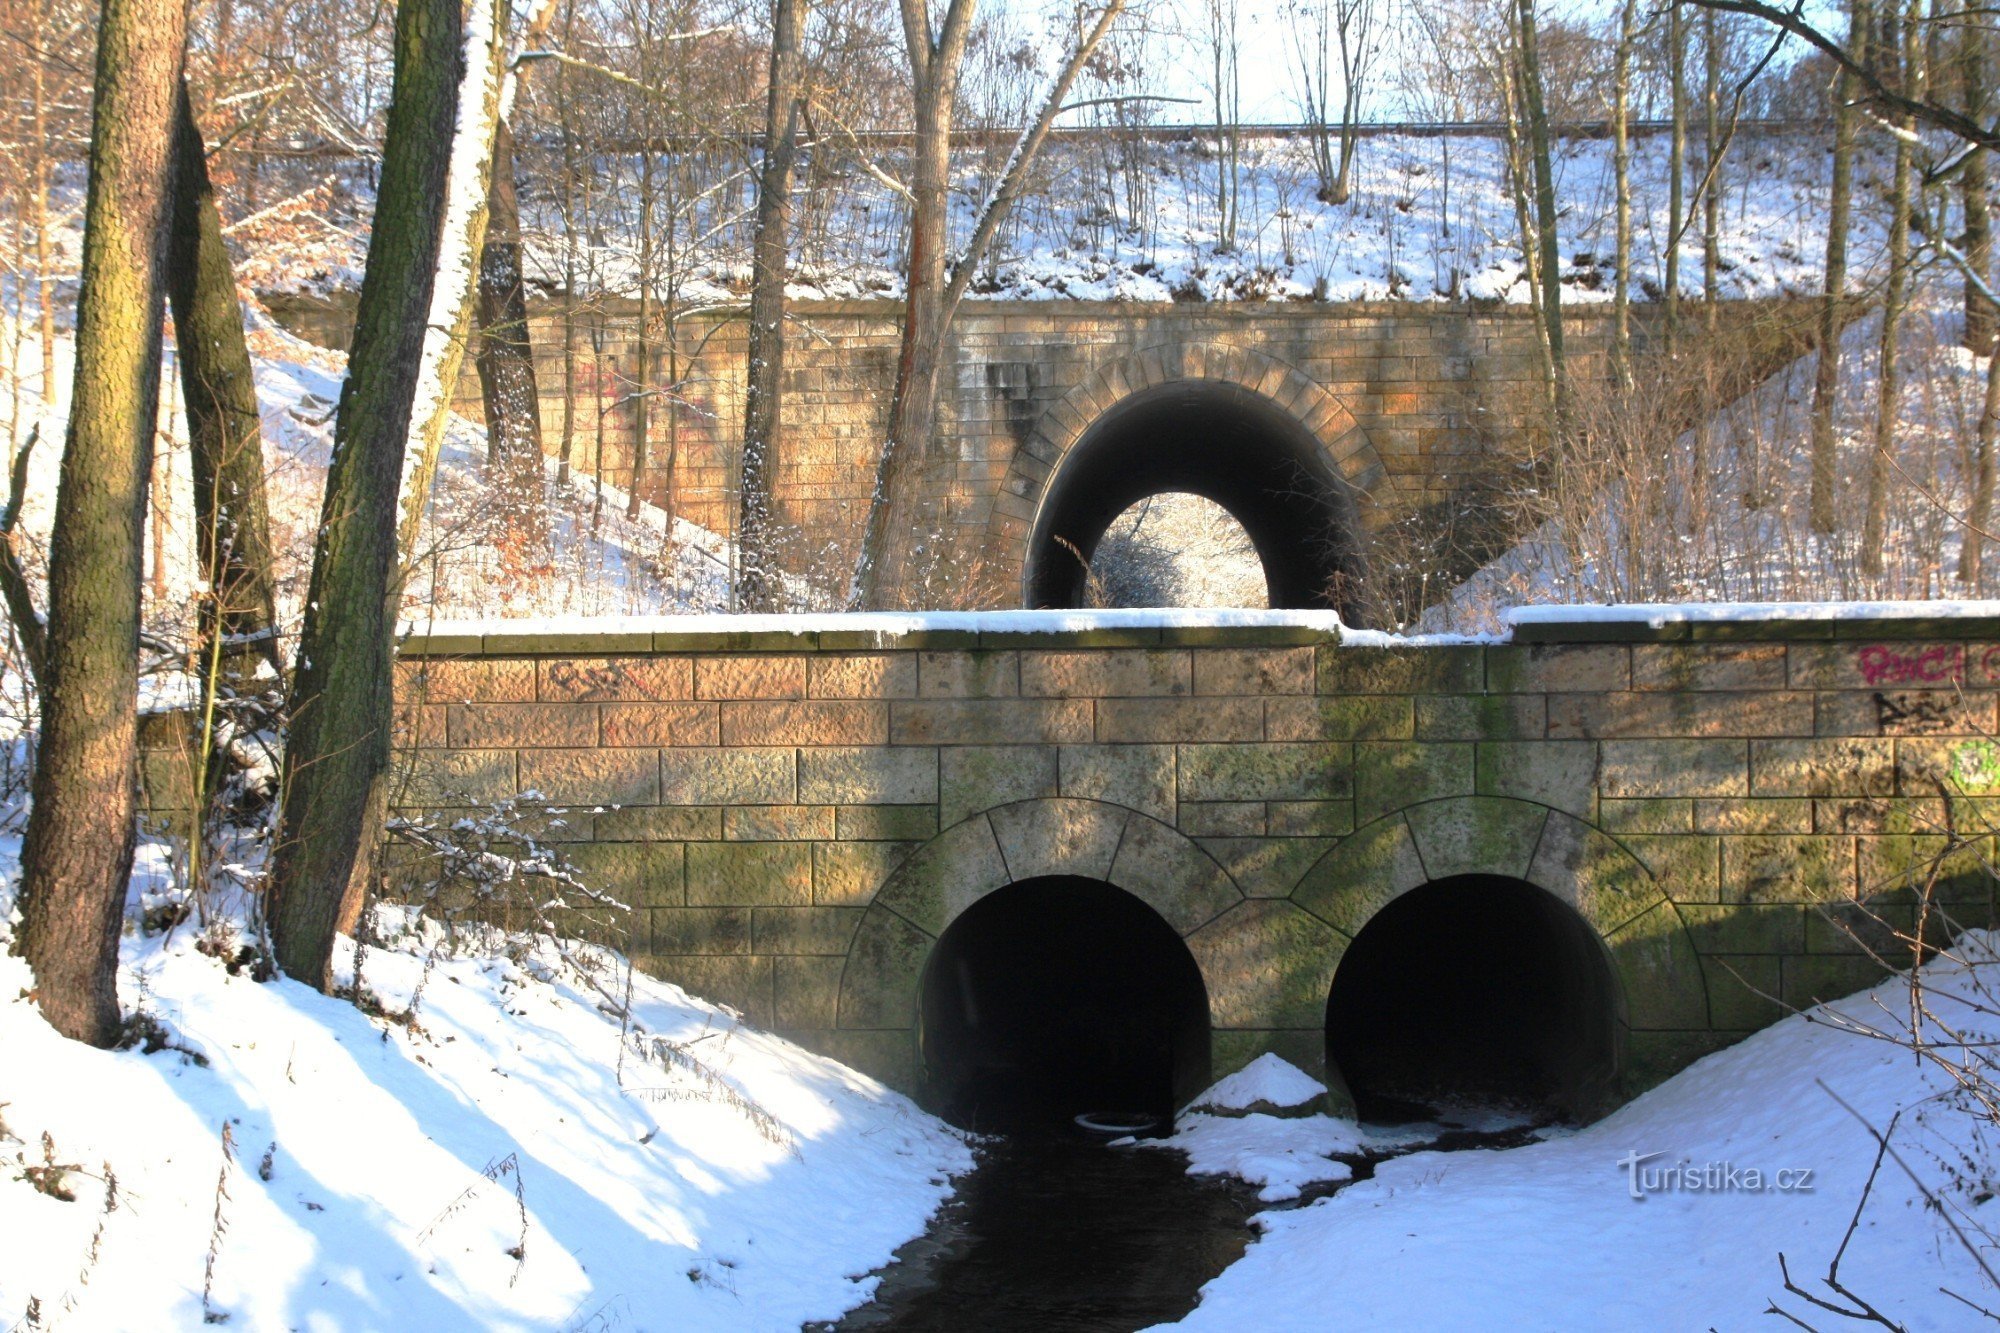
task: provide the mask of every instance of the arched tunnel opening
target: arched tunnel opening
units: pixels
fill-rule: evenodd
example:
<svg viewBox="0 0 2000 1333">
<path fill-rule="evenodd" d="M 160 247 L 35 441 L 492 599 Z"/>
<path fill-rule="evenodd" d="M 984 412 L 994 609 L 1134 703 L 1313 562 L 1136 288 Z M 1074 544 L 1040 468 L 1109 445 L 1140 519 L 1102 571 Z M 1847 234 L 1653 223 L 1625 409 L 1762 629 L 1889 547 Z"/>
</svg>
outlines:
<svg viewBox="0 0 2000 1333">
<path fill-rule="evenodd" d="M 1619 987 L 1606 950 L 1589 924 L 1562 900 L 1523 880 L 1493 875 L 1464 875 L 1431 882 L 1394 899 L 1359 932 L 1340 961 L 1327 1002 L 1328 1064 L 1344 1078 L 1363 1120 L 1402 1121 L 1473 1109 L 1499 1109 L 1541 1121 L 1589 1119 L 1605 1109 L 1615 1092 L 1620 1063 L 1622 1022 Z"/>
<path fill-rule="evenodd" d="M 1143 901 L 1100 880 L 1063 876 L 1024 880 L 995 891 L 971 907 L 947 928 L 932 952 L 921 986 L 919 1023 L 926 1105 L 959 1126 L 984 1131 L 1017 1131 L 1066 1125 L 1077 1115 L 1130 1112 L 1170 1122 L 1174 1111 L 1209 1083 L 1208 999 L 1197 965 L 1179 935 Z"/>
<path fill-rule="evenodd" d="M 1030 542 L 1025 592 L 1032 607 L 1071 608 L 1088 604 L 1091 561 L 1112 521 L 1138 501 L 1169 492 L 1189 492 L 1222 506 L 1246 530 L 1262 565 L 1270 608 L 1335 609 L 1353 624 L 1368 624 L 1365 568 L 1353 498 L 1311 432 L 1268 398 L 1230 382 L 1178 381 L 1132 394 L 1104 413 L 1072 447 L 1048 483 Z"/>
</svg>

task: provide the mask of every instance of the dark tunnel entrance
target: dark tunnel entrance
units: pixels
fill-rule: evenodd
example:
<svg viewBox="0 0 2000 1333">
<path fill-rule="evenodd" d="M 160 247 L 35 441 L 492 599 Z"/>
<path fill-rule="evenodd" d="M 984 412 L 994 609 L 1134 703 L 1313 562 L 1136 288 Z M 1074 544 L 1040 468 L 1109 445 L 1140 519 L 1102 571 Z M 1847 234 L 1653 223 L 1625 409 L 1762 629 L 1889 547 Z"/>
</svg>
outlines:
<svg viewBox="0 0 2000 1333">
<path fill-rule="evenodd" d="M 946 930 L 934 949 L 921 986 L 920 1028 L 926 1104 L 961 1127 L 985 1131 L 1048 1128 L 1089 1112 L 1140 1112 L 1170 1121 L 1173 1112 L 1207 1085 L 1209 1068 L 1207 996 L 1197 965 L 1177 933 L 1145 903 L 1108 883 L 1076 877 L 1045 877 L 1008 885 L 976 903 Z"/>
<path fill-rule="evenodd" d="M 1030 541 L 1026 593 L 1031 607 L 1072 608 L 1086 604 L 1089 561 L 1112 521 L 1136 501 L 1167 492 L 1188 492 L 1218 503 L 1246 529 L 1264 569 L 1270 608 L 1339 610 L 1351 623 L 1366 624 L 1365 571 L 1352 495 L 1310 432 L 1276 404 L 1249 389 L 1219 381 L 1178 381 L 1133 394 L 1106 412 L 1086 430 L 1050 480 Z"/>
<path fill-rule="evenodd" d="M 1607 954 L 1592 928 L 1566 903 L 1529 883 L 1503 876 L 1465 875 L 1428 883 L 1394 900 L 1363 928 L 1339 963 L 1327 1004 L 1328 1063 L 1345 1078 L 1363 1119 L 1398 1121 L 1473 1107 L 1498 1107 L 1542 1120 L 1590 1118 L 1605 1109 L 1616 1091 L 1622 1030 L 1619 988 Z"/>
</svg>

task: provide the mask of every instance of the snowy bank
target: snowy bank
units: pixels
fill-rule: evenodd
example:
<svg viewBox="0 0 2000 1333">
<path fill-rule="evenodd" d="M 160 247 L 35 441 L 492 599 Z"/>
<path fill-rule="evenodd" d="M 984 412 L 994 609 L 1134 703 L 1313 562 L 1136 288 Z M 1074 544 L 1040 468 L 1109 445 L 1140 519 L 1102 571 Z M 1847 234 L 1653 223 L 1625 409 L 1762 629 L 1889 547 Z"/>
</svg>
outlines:
<svg viewBox="0 0 2000 1333">
<path fill-rule="evenodd" d="M 1995 1187 L 2000 1161 L 1994 1126 L 1949 1092 L 1945 1076 L 1893 1045 L 1840 1029 L 1843 1023 L 1893 1029 L 1910 1012 L 1906 979 L 1893 978 L 1874 990 L 1795 1016 L 1702 1061 L 1591 1127 L 1506 1151 L 1417 1152 L 1378 1164 L 1372 1176 L 1303 1208 L 1260 1215 L 1261 1240 L 1211 1284 L 1182 1326 L 1197 1329 L 1423 1328 L 1740 1328 L 1768 1323 L 1764 1310 L 1774 1298 L 1825 1328 L 1829 1318 L 1784 1291 L 1778 1256 L 1785 1255 L 1793 1278 L 1816 1293 L 1863 1196 L 1877 1149 L 1867 1127 L 1894 1127 L 1893 1148 L 1991 1263 L 2000 1214 Z M 1885 1161 L 1839 1269 L 1845 1286 L 1911 1329 L 1972 1328 L 1980 1317 L 1950 1293 L 1995 1309 L 1996 1291 L 1907 1174 Z M 1220 1165 L 1264 1186 L 1266 1199 L 1289 1198 L 1311 1153 L 1368 1151 L 1366 1132 L 1336 1125 L 1253 1117 L 1243 1120 L 1200 1119 L 1183 1129 L 1200 1171 Z M 1973 962 L 1937 961 L 1925 970 L 1928 999 L 1938 1019 L 1968 1041 L 1992 1040 L 1991 984 L 2000 973 L 1989 936 L 1960 941 Z"/>
<path fill-rule="evenodd" d="M 0 947 L 0 1275 L 0 1327 L 15 1328 L 33 1303 L 47 1324 L 78 1330 L 200 1326 L 206 1309 L 248 1329 L 786 1329 L 838 1315 L 872 1295 L 870 1272 L 918 1232 L 972 1158 L 961 1137 L 870 1079 L 740 1023 L 729 1013 L 641 975 L 630 978 L 633 1027 L 623 1028 L 588 978 L 546 947 L 487 957 L 443 957 L 411 944 L 367 951 L 364 985 L 396 1019 L 378 1017 L 289 981 L 260 984 L 200 951 L 191 921 L 164 937 L 126 938 L 119 984 L 128 1006 L 156 1020 L 175 1045 L 152 1054 L 98 1051 L 57 1037 L 24 995 L 30 973 Z M 139 880 L 164 872 L 157 848 L 146 849 Z"/>
</svg>

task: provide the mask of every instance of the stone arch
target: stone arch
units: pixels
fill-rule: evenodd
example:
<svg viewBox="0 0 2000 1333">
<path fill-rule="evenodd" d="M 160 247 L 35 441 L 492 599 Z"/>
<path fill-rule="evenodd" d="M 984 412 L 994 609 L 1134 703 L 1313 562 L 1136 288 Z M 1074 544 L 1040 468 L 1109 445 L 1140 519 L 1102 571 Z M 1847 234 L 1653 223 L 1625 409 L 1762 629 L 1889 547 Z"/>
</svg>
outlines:
<svg viewBox="0 0 2000 1333">
<path fill-rule="evenodd" d="M 1623 843 L 1572 814 L 1533 802 L 1491 795 L 1428 801 L 1379 818 L 1343 840 L 1303 876 L 1288 901 L 1327 925 L 1342 941 L 1319 978 L 1330 989 L 1346 947 L 1388 904 L 1423 886 L 1466 876 L 1498 876 L 1535 886 L 1570 907 L 1595 936 L 1616 983 L 1616 1023 L 1621 1043 L 1634 1030 L 1674 1031 L 1709 1027 L 1708 998 L 1699 961 L 1679 912 L 1651 870 Z"/>
<path fill-rule="evenodd" d="M 913 852 L 880 887 L 857 929 L 840 980 L 835 1019 L 841 1029 L 915 1029 L 919 988 L 931 951 L 944 931 L 975 903 L 1008 884 L 1054 876 L 1071 876 L 1102 881 L 1130 893 L 1151 908 L 1192 947 L 1214 1006 L 1217 987 L 1192 937 L 1245 901 L 1233 879 L 1208 853 L 1169 825 L 1117 804 L 1073 798 L 1041 798 L 995 807 L 953 825 Z"/>
<path fill-rule="evenodd" d="M 1359 544 L 1367 523 L 1368 495 L 1387 475 L 1380 458 L 1348 409 L 1298 368 L 1261 352 L 1211 343 L 1173 343 L 1150 348 L 1098 369 L 1047 412 L 1014 454 L 990 517 L 985 550 L 986 560 L 999 570 L 1018 571 L 1020 604 L 1032 606 L 1043 600 L 1035 566 L 1050 514 L 1051 495 L 1062 491 L 1054 484 L 1100 424 L 1144 406 L 1148 399 L 1173 392 L 1214 401 L 1214 411 L 1240 411 L 1299 441 L 1298 448 L 1327 483 L 1326 505 L 1338 515 L 1354 550 L 1343 558 L 1359 567 Z M 1259 551 L 1270 568 L 1274 543 L 1259 541 Z"/>
</svg>

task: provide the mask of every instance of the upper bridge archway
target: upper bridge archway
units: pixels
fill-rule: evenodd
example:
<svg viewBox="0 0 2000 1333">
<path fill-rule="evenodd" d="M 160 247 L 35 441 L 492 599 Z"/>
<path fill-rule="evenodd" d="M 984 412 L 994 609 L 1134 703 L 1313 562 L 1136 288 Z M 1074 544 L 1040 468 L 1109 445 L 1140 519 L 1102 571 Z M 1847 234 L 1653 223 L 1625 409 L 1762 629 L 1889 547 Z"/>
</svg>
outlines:
<svg viewBox="0 0 2000 1333">
<path fill-rule="evenodd" d="M 1256 351 L 1192 342 L 1152 348 L 1098 370 L 1048 411 L 1014 457 L 989 529 L 988 557 L 1019 571 L 1020 600 L 1028 607 L 1073 607 L 1083 604 L 1090 558 L 1112 520 L 1133 502 L 1172 490 L 1196 493 L 1221 505 L 1245 528 L 1263 564 L 1271 607 L 1337 609 L 1352 623 L 1366 623 L 1368 615 L 1364 509 L 1386 470 L 1353 415 L 1325 389 L 1285 362 Z M 1031 516 L 1025 529 L 1014 518 L 1023 510 Z"/>
</svg>

